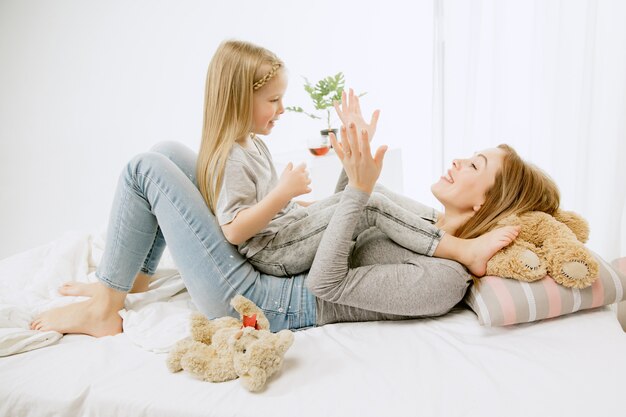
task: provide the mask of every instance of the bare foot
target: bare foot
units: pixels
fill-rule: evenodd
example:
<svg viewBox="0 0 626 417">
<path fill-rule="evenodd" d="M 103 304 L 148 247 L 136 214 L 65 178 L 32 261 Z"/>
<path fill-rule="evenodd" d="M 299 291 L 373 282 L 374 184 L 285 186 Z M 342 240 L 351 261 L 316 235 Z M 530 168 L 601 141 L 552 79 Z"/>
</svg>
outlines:
<svg viewBox="0 0 626 417">
<path fill-rule="evenodd" d="M 90 297 L 94 294 L 96 283 L 87 283 L 71 281 L 63 284 L 58 290 L 59 293 L 66 296 L 86 296 Z"/>
<path fill-rule="evenodd" d="M 83 296 L 92 297 L 100 284 L 96 282 L 92 283 L 88 283 L 72 281 L 67 281 L 58 290 L 59 293 L 66 296 Z M 139 272 L 136 277 L 131 290 L 130 293 L 140 293 L 148 291 L 151 278 L 150 276 Z"/>
<path fill-rule="evenodd" d="M 518 235 L 520 230 L 520 226 L 506 226 L 491 231 L 474 239 L 466 240 L 467 247 L 465 251 L 467 255 L 464 265 L 469 269 L 471 273 L 478 277 L 485 276 L 488 261 L 501 249 L 513 242 Z"/>
<path fill-rule="evenodd" d="M 93 296 L 88 300 L 49 310 L 44 312 L 34 319 L 30 326 L 32 330 L 51 331 L 56 331 L 64 334 L 69 333 L 75 333 L 86 334 L 99 337 L 118 334 L 122 332 L 122 319 L 117 312 L 124 307 L 124 302 L 127 294 L 108 287 L 96 281 L 90 288 Z"/>
<path fill-rule="evenodd" d="M 140 272 L 137 275 L 130 291 L 130 293 L 137 293 L 148 292 L 150 283 L 151 279 L 151 276 L 144 274 Z"/>
<path fill-rule="evenodd" d="M 92 299 L 72 304 L 47 311 L 39 315 L 31 324 L 31 330 L 50 331 L 56 331 L 64 334 L 69 333 L 74 333 L 87 334 L 92 336 L 99 337 L 118 334 L 122 332 L 122 319 L 118 313 L 118 309 L 105 307 L 100 301 Z"/>
<path fill-rule="evenodd" d="M 53 330 L 62 333 L 77 333 L 86 334 L 98 337 L 117 334 L 122 332 L 122 320 L 116 311 L 105 311 L 97 306 L 92 300 L 87 300 L 47 311 L 38 316 L 31 324 L 31 330 L 49 331 Z"/>
</svg>

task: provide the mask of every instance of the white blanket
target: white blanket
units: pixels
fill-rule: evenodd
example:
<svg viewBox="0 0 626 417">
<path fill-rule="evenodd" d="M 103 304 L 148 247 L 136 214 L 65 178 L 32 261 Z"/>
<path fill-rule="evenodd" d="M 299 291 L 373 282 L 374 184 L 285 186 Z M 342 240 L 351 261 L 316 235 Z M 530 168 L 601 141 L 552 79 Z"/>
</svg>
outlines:
<svg viewBox="0 0 626 417">
<path fill-rule="evenodd" d="M 56 342 L 63 336 L 56 332 L 44 332 L 29 330 L 29 324 L 38 313 L 60 306 L 79 301 L 85 298 L 63 296 L 58 293 L 58 289 L 65 281 L 96 282 L 94 271 L 101 257 L 104 244 L 102 236 L 82 232 L 71 232 L 48 244 L 0 261 L 0 357 L 40 348 Z M 148 291 L 140 294 L 130 294 L 127 298 L 124 310 L 120 310 L 124 331 L 134 343 L 145 349 L 157 352 L 166 352 L 175 342 L 188 334 L 188 314 L 195 309 L 180 277 L 166 252 Z"/>
<path fill-rule="evenodd" d="M 46 245 L 0 262 L 0 299 L 2 352 L 12 355 L 0 358 L 0 416 L 100 416 L 165 417 L 174 415 L 195 416 L 360 416 L 428 416 L 525 417 L 530 415 L 582 417 L 624 414 L 621 385 L 626 369 L 626 339 L 613 312 L 606 307 L 533 323 L 497 328 L 481 327 L 472 311 L 458 310 L 439 318 L 393 322 L 341 323 L 296 332 L 293 347 L 287 352 L 283 369 L 268 382 L 267 389 L 258 395 L 247 392 L 237 380 L 216 384 L 200 381 L 183 372 L 172 375 L 165 367 L 166 351 L 177 340 L 187 335 L 188 316 L 194 307 L 175 270 L 160 270 L 147 293 L 128 296 L 123 316 L 125 332 L 112 337 L 95 338 L 82 335 L 35 335 L 27 329 L 31 316 L 40 311 L 78 299 L 59 295 L 56 288 L 67 280 L 93 281 L 93 270 L 101 255 L 102 239 L 83 233 L 72 233 Z M 168 257 L 163 258 L 163 267 L 172 267 Z M 37 349 L 23 354 L 12 354 Z"/>
</svg>

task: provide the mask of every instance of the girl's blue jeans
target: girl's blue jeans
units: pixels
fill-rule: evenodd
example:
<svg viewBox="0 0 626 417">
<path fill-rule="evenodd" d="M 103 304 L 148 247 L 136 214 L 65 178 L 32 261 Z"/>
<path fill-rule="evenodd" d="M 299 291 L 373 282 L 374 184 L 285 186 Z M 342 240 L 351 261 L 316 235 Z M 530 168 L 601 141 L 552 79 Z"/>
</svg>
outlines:
<svg viewBox="0 0 626 417">
<path fill-rule="evenodd" d="M 111 210 L 104 254 L 95 274 L 103 284 L 118 291 L 128 292 L 132 287 L 136 274 L 140 271 L 150 275 L 154 273 L 167 243 L 169 250 L 196 307 L 210 319 L 227 315 L 238 316 L 229 303 L 237 293 L 247 297 L 263 310 L 270 322 L 272 331 L 309 327 L 315 325 L 316 307 L 315 298 L 304 285 L 305 273 L 287 279 L 259 273 L 225 238 L 217 222 L 197 188 L 195 171 L 197 154 L 181 144 L 170 141 L 156 145 L 148 152 L 137 155 L 126 166 L 120 176 Z"/>
</svg>

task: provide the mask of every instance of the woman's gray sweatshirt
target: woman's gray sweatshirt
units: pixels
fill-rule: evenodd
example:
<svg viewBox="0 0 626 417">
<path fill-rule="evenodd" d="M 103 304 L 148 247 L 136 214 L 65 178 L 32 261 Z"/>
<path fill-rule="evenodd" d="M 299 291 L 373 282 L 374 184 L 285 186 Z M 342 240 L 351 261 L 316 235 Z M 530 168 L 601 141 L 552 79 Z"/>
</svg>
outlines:
<svg viewBox="0 0 626 417">
<path fill-rule="evenodd" d="M 375 228 L 368 229 L 353 241 L 352 236 L 360 215 L 369 198 L 367 193 L 349 186 L 344 189 L 341 200 L 323 236 L 305 284 L 317 298 L 317 324 L 352 321 L 395 320 L 441 315 L 446 313 L 462 300 L 471 280 L 470 276 L 463 266 L 456 262 L 417 254 L 393 242 Z"/>
</svg>

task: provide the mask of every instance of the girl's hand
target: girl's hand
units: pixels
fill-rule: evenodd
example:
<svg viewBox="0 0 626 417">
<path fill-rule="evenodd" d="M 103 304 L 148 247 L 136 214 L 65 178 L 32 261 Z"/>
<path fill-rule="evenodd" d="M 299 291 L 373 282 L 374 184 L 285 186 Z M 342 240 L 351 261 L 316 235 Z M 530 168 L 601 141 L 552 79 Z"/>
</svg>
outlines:
<svg viewBox="0 0 626 417">
<path fill-rule="evenodd" d="M 388 146 L 384 145 L 378 148 L 374 157 L 372 157 L 367 130 L 363 129 L 359 137 L 356 125 L 350 122 L 348 129 L 344 126 L 341 127 L 341 145 L 337 140 L 334 134 L 330 132 L 330 139 L 338 157 L 341 161 L 349 180 L 348 184 L 366 193 L 371 194 L 382 169 L 384 156 Z"/>
<path fill-rule="evenodd" d="M 297 196 L 311 192 L 309 185 L 311 182 L 308 171 L 306 169 L 306 164 L 303 163 L 294 168 L 292 163 L 290 161 L 282 173 L 277 187 L 283 194 L 286 197 L 290 200 Z"/>
<path fill-rule="evenodd" d="M 351 122 L 355 124 L 358 132 L 362 131 L 363 129 L 367 130 L 370 142 L 374 137 L 379 116 L 381 110 L 375 110 L 368 125 L 362 115 L 358 96 L 354 94 L 353 90 L 350 88 L 348 96 L 345 91 L 342 91 L 342 100 L 340 106 L 338 102 L 334 102 L 334 106 L 338 116 L 344 126 L 348 126 Z"/>
</svg>

